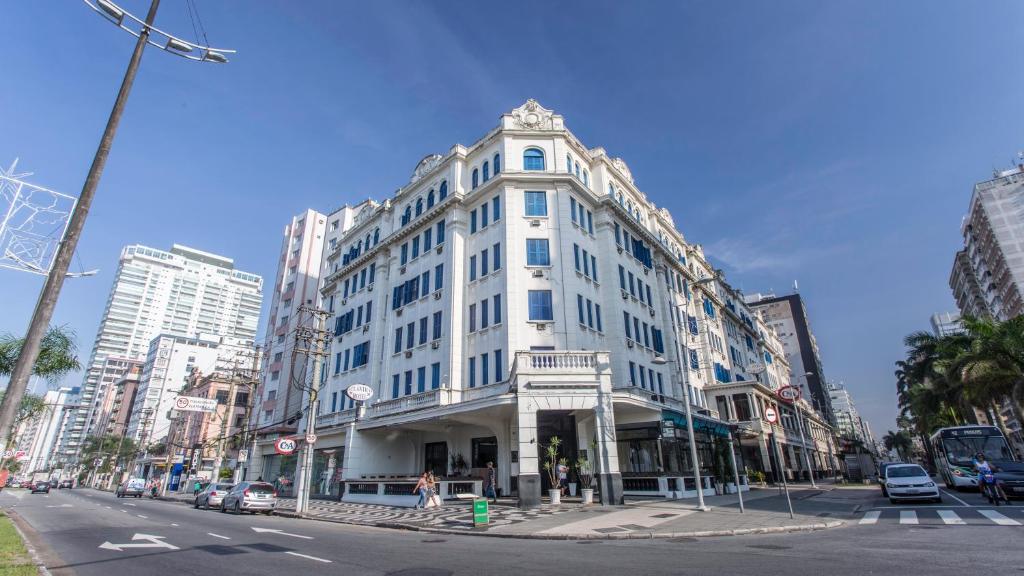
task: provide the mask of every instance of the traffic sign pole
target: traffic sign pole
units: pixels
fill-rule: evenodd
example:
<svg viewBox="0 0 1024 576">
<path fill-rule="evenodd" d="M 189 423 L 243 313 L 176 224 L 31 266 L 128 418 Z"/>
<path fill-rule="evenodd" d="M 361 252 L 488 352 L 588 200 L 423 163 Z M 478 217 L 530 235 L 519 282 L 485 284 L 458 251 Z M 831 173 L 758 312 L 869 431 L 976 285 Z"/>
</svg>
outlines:
<svg viewBox="0 0 1024 576">
<path fill-rule="evenodd" d="M 778 471 L 781 478 L 787 502 L 790 518 L 793 520 L 794 516 L 787 480 L 785 474 L 784 460 L 783 460 L 781 451 L 775 438 L 775 434 L 773 432 L 770 436 L 773 452 L 776 453 Z"/>
</svg>

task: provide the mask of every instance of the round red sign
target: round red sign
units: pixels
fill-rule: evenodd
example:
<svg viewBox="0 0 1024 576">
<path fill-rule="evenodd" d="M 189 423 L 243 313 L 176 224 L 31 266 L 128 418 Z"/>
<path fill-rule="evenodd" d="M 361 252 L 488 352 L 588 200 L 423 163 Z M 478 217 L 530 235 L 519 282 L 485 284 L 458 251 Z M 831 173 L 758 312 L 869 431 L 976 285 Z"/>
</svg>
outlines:
<svg viewBox="0 0 1024 576">
<path fill-rule="evenodd" d="M 773 424 L 777 422 L 778 418 L 778 413 L 774 408 L 769 406 L 765 408 L 764 413 L 765 418 L 768 422 Z"/>
<path fill-rule="evenodd" d="M 780 400 L 789 403 L 793 403 L 801 398 L 801 389 L 793 386 L 784 386 L 777 390 L 776 394 Z"/>
<path fill-rule="evenodd" d="M 296 443 L 294 439 L 288 438 L 279 438 L 275 443 L 275 451 L 279 454 L 285 455 L 290 454 L 296 450 Z"/>
</svg>

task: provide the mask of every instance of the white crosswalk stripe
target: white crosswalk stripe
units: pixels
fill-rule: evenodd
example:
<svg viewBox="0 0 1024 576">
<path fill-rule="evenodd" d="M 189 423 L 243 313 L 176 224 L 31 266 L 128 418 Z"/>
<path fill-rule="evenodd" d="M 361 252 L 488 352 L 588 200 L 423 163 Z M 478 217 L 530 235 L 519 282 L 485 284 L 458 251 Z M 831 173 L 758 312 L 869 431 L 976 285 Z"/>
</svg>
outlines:
<svg viewBox="0 0 1024 576">
<path fill-rule="evenodd" d="M 1009 518 L 993 510 L 978 510 L 978 512 L 988 518 L 996 524 L 1004 526 L 1019 526 L 1022 524 L 1015 520 Z"/>
<path fill-rule="evenodd" d="M 938 510 L 937 513 L 946 525 L 966 525 L 966 522 L 957 515 L 955 511 L 949 510 Z"/>
<path fill-rule="evenodd" d="M 881 511 L 868 511 L 864 516 L 858 523 L 864 525 L 876 524 L 881 514 Z"/>
<path fill-rule="evenodd" d="M 900 511 L 900 517 L 899 524 L 917 524 L 919 523 L 916 511 L 910 510 Z"/>
</svg>

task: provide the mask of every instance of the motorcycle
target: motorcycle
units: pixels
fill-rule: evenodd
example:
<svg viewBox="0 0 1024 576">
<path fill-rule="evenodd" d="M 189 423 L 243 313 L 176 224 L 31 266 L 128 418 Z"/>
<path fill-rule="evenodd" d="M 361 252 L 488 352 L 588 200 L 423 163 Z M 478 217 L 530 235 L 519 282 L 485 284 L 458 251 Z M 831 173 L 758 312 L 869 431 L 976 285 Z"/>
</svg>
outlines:
<svg viewBox="0 0 1024 576">
<path fill-rule="evenodd" d="M 1001 501 L 1009 505 L 1010 503 L 993 471 L 988 471 L 980 474 L 979 479 L 981 486 L 981 493 L 985 496 L 989 503 L 999 507 Z"/>
</svg>

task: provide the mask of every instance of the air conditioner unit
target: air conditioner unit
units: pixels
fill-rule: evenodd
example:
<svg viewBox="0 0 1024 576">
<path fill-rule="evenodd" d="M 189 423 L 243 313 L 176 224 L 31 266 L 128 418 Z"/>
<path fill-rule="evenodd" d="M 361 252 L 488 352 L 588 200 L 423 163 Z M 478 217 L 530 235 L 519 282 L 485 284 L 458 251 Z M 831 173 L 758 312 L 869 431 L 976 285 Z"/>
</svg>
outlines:
<svg viewBox="0 0 1024 576">
<path fill-rule="evenodd" d="M 408 350 L 407 349 L 404 354 L 406 358 L 411 358 L 412 356 L 412 351 Z"/>
<path fill-rule="evenodd" d="M 396 316 L 398 317 L 402 316 L 402 310 L 400 307 L 396 312 Z"/>
<path fill-rule="evenodd" d="M 621 246 L 617 246 L 617 252 L 621 254 L 623 251 L 623 247 Z"/>
<path fill-rule="evenodd" d="M 532 227 L 539 227 L 541 224 L 541 222 L 542 221 L 534 219 L 536 220 L 531 220 L 530 225 Z"/>
<path fill-rule="evenodd" d="M 371 284 L 367 287 L 367 291 L 369 292 L 372 292 L 373 288 L 373 284 Z"/>
<path fill-rule="evenodd" d="M 632 340 L 627 340 L 627 347 L 629 348 L 633 348 L 634 346 L 634 344 Z"/>
<path fill-rule="evenodd" d="M 653 317 L 655 316 L 655 311 L 652 307 L 649 311 L 650 312 L 650 316 Z"/>
<path fill-rule="evenodd" d="M 443 244 L 438 244 L 436 248 L 436 253 L 438 254 L 442 254 Z"/>
<path fill-rule="evenodd" d="M 400 274 L 402 274 L 406 273 L 407 266 L 401 266 L 400 269 Z"/>
<path fill-rule="evenodd" d="M 628 300 L 629 296 L 628 291 L 627 293 L 624 289 L 623 291 L 621 291 L 622 298 L 625 300 Z"/>
<path fill-rule="evenodd" d="M 649 275 L 650 269 L 646 267 L 645 266 L 643 270 L 645 275 Z"/>
<path fill-rule="evenodd" d="M 347 298 L 343 298 L 341 302 L 342 305 L 346 305 L 347 303 Z"/>
<path fill-rule="evenodd" d="M 338 341 L 339 343 L 343 341 L 343 336 L 339 336 L 337 339 L 337 343 Z"/>
<path fill-rule="evenodd" d="M 369 324 L 367 324 L 363 326 L 363 333 L 368 332 L 370 327 Z"/>
<path fill-rule="evenodd" d="M 439 289 L 438 291 L 435 291 L 433 296 L 435 300 L 440 300 L 442 295 L 442 293 Z"/>
<path fill-rule="evenodd" d="M 535 277 L 543 277 L 543 271 L 541 270 L 535 270 L 532 272 L 532 276 Z"/>
<path fill-rule="evenodd" d="M 431 344 L 431 348 L 436 350 L 440 348 L 440 342 L 438 341 L 433 341 Z"/>
<path fill-rule="evenodd" d="M 540 331 L 544 331 L 546 328 L 546 324 L 544 323 L 538 323 L 537 326 L 537 330 Z"/>
</svg>

